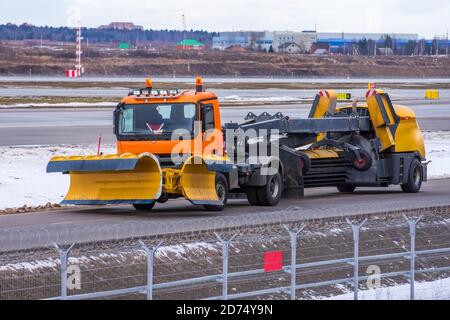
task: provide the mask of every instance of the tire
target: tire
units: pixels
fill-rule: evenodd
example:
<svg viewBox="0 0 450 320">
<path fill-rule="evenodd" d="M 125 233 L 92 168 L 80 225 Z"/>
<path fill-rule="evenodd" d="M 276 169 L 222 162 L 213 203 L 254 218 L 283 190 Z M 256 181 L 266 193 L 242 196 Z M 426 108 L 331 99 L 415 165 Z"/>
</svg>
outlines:
<svg viewBox="0 0 450 320">
<path fill-rule="evenodd" d="M 227 204 L 229 194 L 229 190 L 228 183 L 226 178 L 223 174 L 219 173 L 216 176 L 216 191 L 219 198 L 219 200 L 223 203 L 220 205 L 206 205 L 204 206 L 207 211 L 216 212 L 223 211 L 225 208 Z"/>
<path fill-rule="evenodd" d="M 353 193 L 355 191 L 356 187 L 354 186 L 342 185 L 338 185 L 340 186 L 337 186 L 338 191 L 342 193 Z"/>
<path fill-rule="evenodd" d="M 153 204 L 134 204 L 133 207 L 138 211 L 145 211 L 149 212 L 150 211 L 155 207 L 156 203 L 156 202 L 151 203 Z"/>
<path fill-rule="evenodd" d="M 266 206 L 277 206 L 281 200 L 283 189 L 283 182 L 279 171 L 277 174 L 272 176 L 268 177 L 266 186 L 257 188 L 257 194 L 261 205 Z"/>
<path fill-rule="evenodd" d="M 246 189 L 246 193 L 248 201 L 249 201 L 250 205 L 255 206 L 260 206 L 261 204 L 258 198 L 257 189 L 256 187 L 247 187 Z"/>
<path fill-rule="evenodd" d="M 423 175 L 422 168 L 421 164 L 418 159 L 414 159 L 411 164 L 410 169 L 408 173 L 408 180 L 406 184 L 402 184 L 401 187 L 404 193 L 418 193 L 420 190 L 422 185 L 423 179 Z"/>
</svg>

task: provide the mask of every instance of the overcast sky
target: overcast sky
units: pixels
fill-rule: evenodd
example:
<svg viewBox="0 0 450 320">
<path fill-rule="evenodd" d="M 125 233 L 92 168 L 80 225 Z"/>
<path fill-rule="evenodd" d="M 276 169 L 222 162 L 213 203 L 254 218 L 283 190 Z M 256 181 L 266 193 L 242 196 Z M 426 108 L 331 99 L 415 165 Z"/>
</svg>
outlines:
<svg viewBox="0 0 450 320">
<path fill-rule="evenodd" d="M 74 22 L 79 15 L 84 26 L 94 27 L 114 21 L 130 21 L 148 28 L 159 29 L 182 29 L 181 14 L 186 13 L 188 29 L 205 29 L 210 31 L 257 30 L 288 30 L 297 31 L 314 29 L 317 24 L 318 31 L 327 32 L 380 32 L 417 33 L 424 37 L 432 37 L 436 35 L 444 35 L 450 27 L 450 0 L 444 0 L 323 0 L 0 0 L 0 23 L 20 23 L 27 22 L 37 25 L 65 26 Z"/>
</svg>

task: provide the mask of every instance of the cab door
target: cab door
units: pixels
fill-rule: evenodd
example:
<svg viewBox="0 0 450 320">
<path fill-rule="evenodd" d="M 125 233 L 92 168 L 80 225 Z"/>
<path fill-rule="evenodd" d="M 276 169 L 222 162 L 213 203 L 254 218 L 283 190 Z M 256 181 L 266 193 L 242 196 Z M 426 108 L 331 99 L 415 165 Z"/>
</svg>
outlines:
<svg viewBox="0 0 450 320">
<path fill-rule="evenodd" d="M 215 108 L 213 104 L 209 104 L 201 106 L 202 137 L 203 141 L 202 140 L 203 154 L 206 155 L 222 155 L 223 151 L 223 136 L 222 132 L 220 128 L 220 115 L 217 114 L 217 108 Z"/>
</svg>

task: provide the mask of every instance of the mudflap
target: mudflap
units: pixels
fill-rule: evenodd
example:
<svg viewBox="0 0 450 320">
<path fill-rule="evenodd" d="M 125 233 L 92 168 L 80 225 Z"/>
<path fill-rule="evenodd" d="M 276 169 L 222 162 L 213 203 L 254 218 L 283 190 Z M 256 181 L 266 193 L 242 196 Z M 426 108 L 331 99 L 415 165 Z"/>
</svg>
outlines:
<svg viewBox="0 0 450 320">
<path fill-rule="evenodd" d="M 81 205 L 133 204 L 152 204 L 161 197 L 162 191 L 162 172 L 159 161 L 153 154 L 143 154 L 139 155 L 131 154 L 124 154 L 122 155 L 94 156 L 82 157 L 58 157 L 52 158 L 47 167 L 47 172 L 52 173 L 61 172 L 70 175 L 70 188 L 62 204 Z"/>
</svg>

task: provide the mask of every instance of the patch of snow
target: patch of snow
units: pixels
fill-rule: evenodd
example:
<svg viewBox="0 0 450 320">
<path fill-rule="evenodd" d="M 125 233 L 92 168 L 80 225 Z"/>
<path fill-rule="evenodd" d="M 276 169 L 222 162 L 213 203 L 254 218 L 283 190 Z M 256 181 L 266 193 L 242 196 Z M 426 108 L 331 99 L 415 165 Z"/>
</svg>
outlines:
<svg viewBox="0 0 450 320">
<path fill-rule="evenodd" d="M 446 132 L 441 131 L 437 132 L 424 132 L 424 135 L 426 146 L 427 159 L 432 161 L 428 167 L 428 174 L 431 179 L 444 178 L 450 177 L 450 132 L 444 131 Z"/>
<path fill-rule="evenodd" d="M 232 95 L 230 96 L 226 96 L 222 98 L 222 102 L 227 102 L 250 103 L 282 103 L 284 102 L 291 103 L 309 101 L 312 99 L 300 98 L 301 97 L 288 96 L 266 97 L 243 97 L 236 95 Z"/>
<path fill-rule="evenodd" d="M 197 242 L 180 245 L 163 246 L 158 249 L 154 255 L 158 258 L 166 258 L 170 260 L 177 259 L 183 259 L 188 260 L 186 253 L 195 252 L 202 254 L 219 251 L 219 249 L 213 244 L 205 242 Z M 88 265 L 92 262 L 98 262 L 104 259 L 126 260 L 132 258 L 137 261 L 145 259 L 145 251 L 137 250 L 128 254 L 126 253 L 102 253 L 94 255 L 75 257 L 69 257 L 69 265 Z M 26 261 L 15 263 L 0 265 L 0 272 L 5 271 L 10 271 L 14 272 L 26 270 L 27 271 L 32 272 L 43 269 L 55 269 L 59 268 L 60 262 L 60 258 L 48 258 L 32 261 Z"/>
<path fill-rule="evenodd" d="M 113 107 L 117 106 L 117 102 L 99 102 L 95 103 L 83 102 L 70 102 L 68 103 L 30 103 L 24 104 L 4 105 L 0 105 L 0 108 L 17 108 L 38 107 L 75 107 L 73 108 L 80 107 Z"/>
<path fill-rule="evenodd" d="M 31 146 L 29 147 L 0 147 L 0 162 L 2 165 L 2 173 L 0 176 L 0 209 L 15 208 L 25 205 L 30 206 L 35 206 L 44 205 L 48 203 L 60 203 L 63 199 L 69 187 L 69 176 L 61 174 L 47 174 L 46 171 L 47 164 L 52 157 L 60 155 L 88 155 L 97 153 L 97 146 L 60 146 L 54 147 L 42 146 Z M 109 145 L 102 147 L 102 151 L 106 154 L 113 154 L 117 152 L 114 146 Z"/>
<path fill-rule="evenodd" d="M 46 268 L 50 268 L 55 269 L 59 264 L 59 259 L 55 259 L 49 258 L 50 259 L 31 261 L 33 262 L 24 262 L 9 264 L 1 266 L 0 267 L 0 271 L 15 271 L 26 270 L 32 272 L 33 272 L 40 269 Z"/>
<path fill-rule="evenodd" d="M 450 278 L 447 278 L 438 280 L 426 282 L 415 282 L 415 300 L 446 300 L 450 299 Z M 395 285 L 397 286 L 375 288 L 367 290 L 363 290 L 359 292 L 359 300 L 410 300 L 410 284 Z M 328 300 L 353 300 L 353 292 L 343 294 L 330 297 L 322 298 Z"/>
<path fill-rule="evenodd" d="M 171 259 L 173 255 L 178 258 L 183 258 L 187 252 L 192 251 L 199 251 L 205 253 L 213 251 L 215 252 L 218 251 L 217 246 L 211 243 L 203 242 L 199 242 L 195 243 L 191 243 L 169 246 L 164 246 L 158 249 L 155 254 L 158 258 L 166 257 Z M 187 260 L 189 258 L 184 258 Z"/>
</svg>

